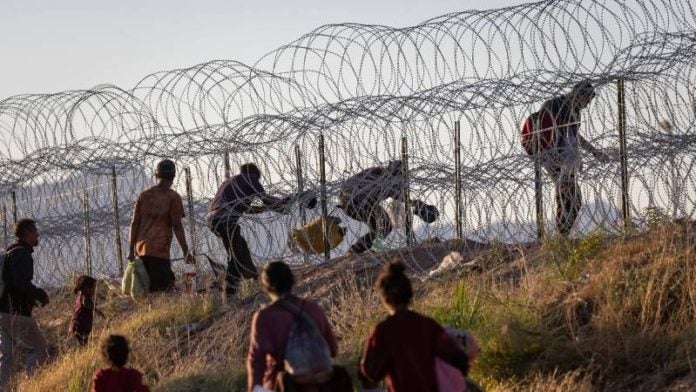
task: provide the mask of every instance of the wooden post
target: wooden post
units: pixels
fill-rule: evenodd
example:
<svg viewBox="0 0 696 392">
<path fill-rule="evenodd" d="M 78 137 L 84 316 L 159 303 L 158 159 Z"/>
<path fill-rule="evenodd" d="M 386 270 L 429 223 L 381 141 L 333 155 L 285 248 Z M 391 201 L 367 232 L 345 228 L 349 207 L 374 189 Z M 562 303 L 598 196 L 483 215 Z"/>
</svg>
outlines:
<svg viewBox="0 0 696 392">
<path fill-rule="evenodd" d="M 123 276 L 123 255 L 121 235 L 120 220 L 119 205 L 118 201 L 117 182 L 116 170 L 115 165 L 112 165 L 112 201 L 114 218 L 115 232 L 115 255 L 118 265 L 119 271 L 119 275 Z"/>
<path fill-rule="evenodd" d="M 302 165 L 301 152 L 299 145 L 295 145 L 296 174 L 297 180 L 297 194 L 301 196 L 304 191 L 304 185 Z M 306 223 L 306 215 L 305 210 L 301 205 L 300 208 L 301 223 L 303 227 Z M 303 253 L 303 258 L 305 263 L 309 262 L 308 261 L 307 253 Z"/>
<path fill-rule="evenodd" d="M 85 249 L 86 274 L 92 276 L 92 272 L 91 243 L 90 222 L 89 218 L 90 210 L 89 203 L 88 194 L 87 190 L 83 190 L 83 223 L 84 227 Z"/>
<path fill-rule="evenodd" d="M 17 223 L 17 206 L 16 193 L 17 192 L 13 191 L 11 193 L 11 203 L 13 218 L 13 225 Z"/>
<path fill-rule="evenodd" d="M 320 187 L 320 201 L 321 207 L 322 227 L 324 251 L 324 257 L 325 261 L 330 261 L 330 255 L 329 233 L 328 220 L 327 196 L 326 183 L 325 160 L 325 154 L 324 135 L 320 133 L 318 146 L 319 150 Z"/>
<path fill-rule="evenodd" d="M 194 211 L 194 203 L 192 187 L 192 181 L 191 172 L 188 166 L 185 170 L 185 177 L 188 208 L 189 234 L 191 239 L 190 254 L 195 255 L 197 254 L 197 240 L 195 228 Z"/>
<path fill-rule="evenodd" d="M 461 177 L 461 142 L 460 121 L 456 121 L 454 131 L 454 145 L 455 167 L 455 204 L 456 237 L 458 239 L 463 239 L 462 209 L 462 200 Z"/>
<path fill-rule="evenodd" d="M 626 122 L 626 113 L 625 96 L 624 83 L 623 79 L 619 79 L 617 83 L 618 103 L 618 122 L 620 158 L 622 207 L 622 214 L 624 222 L 624 229 L 627 234 L 631 228 L 630 221 L 630 203 L 628 190 L 629 184 L 627 162 Z"/>
<path fill-rule="evenodd" d="M 413 221 L 410 198 L 409 186 L 408 147 L 407 137 L 403 135 L 401 146 L 402 176 L 404 183 L 403 191 L 404 195 L 405 227 L 407 244 L 409 247 L 413 241 Z"/>
</svg>

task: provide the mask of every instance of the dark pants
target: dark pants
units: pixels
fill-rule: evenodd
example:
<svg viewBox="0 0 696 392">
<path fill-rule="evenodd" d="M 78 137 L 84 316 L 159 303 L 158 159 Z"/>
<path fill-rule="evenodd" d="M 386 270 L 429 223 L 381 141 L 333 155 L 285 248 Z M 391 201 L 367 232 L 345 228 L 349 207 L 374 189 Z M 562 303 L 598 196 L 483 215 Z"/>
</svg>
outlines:
<svg viewBox="0 0 696 392">
<path fill-rule="evenodd" d="M 563 174 L 555 177 L 556 193 L 555 197 L 556 201 L 556 226 L 559 233 L 565 237 L 569 234 L 577 219 L 582 203 L 582 197 L 580 189 L 576 179 L 575 174 Z"/>
<path fill-rule="evenodd" d="M 292 380 L 292 376 L 283 371 L 278 374 L 277 383 L 277 390 L 280 392 L 303 392 L 307 391 L 318 392 L 352 392 L 353 390 L 352 380 L 345 367 L 333 365 L 333 373 L 330 380 L 320 385 L 313 385 L 303 386 L 299 385 Z"/>
<path fill-rule="evenodd" d="M 148 274 L 150 282 L 149 292 L 163 292 L 172 290 L 174 286 L 176 279 L 171 267 L 171 261 L 169 260 L 145 255 L 143 256 L 139 256 L 143 263 Z"/>
<path fill-rule="evenodd" d="M 83 333 L 75 332 L 74 331 L 73 336 L 80 346 L 84 346 L 87 345 L 89 337 L 89 333 Z"/>
<path fill-rule="evenodd" d="M 211 223 L 210 228 L 222 241 L 228 256 L 227 263 L 226 284 L 226 295 L 234 295 L 239 283 L 242 278 L 253 279 L 258 279 L 258 272 L 256 266 L 253 264 L 250 252 L 246 241 L 241 234 L 241 228 L 237 221 L 217 221 Z"/>
<path fill-rule="evenodd" d="M 350 218 L 366 223 L 369 227 L 369 232 L 352 245 L 350 249 L 352 252 L 357 254 L 365 252 L 371 248 L 374 240 L 377 236 L 386 237 L 392 230 L 392 224 L 386 211 L 380 206 L 378 201 L 373 202 L 357 200 L 341 200 L 344 211 Z"/>
</svg>

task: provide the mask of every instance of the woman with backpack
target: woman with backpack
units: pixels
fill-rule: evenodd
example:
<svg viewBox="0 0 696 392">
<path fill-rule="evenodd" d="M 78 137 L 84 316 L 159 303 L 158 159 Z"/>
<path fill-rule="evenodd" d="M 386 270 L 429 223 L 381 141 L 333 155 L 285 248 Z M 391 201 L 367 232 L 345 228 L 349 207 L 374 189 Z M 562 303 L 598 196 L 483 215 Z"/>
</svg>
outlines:
<svg viewBox="0 0 696 392">
<path fill-rule="evenodd" d="M 405 274 L 405 267 L 397 257 L 383 267 L 374 286 L 389 314 L 389 316 L 375 327 L 366 342 L 365 349 L 360 366 L 359 377 L 365 389 L 375 388 L 385 378 L 389 392 L 440 392 L 436 367 L 436 357 L 459 370 L 465 377 L 468 371 L 469 359 L 463 348 L 434 320 L 409 309 L 409 305 L 413 296 L 411 282 Z"/>
<path fill-rule="evenodd" d="M 292 294 L 294 277 L 288 265 L 282 262 L 271 262 L 263 268 L 260 278 L 262 288 L 270 297 L 271 303 L 265 306 L 254 314 L 251 325 L 250 342 L 247 359 L 247 378 L 248 392 L 269 391 L 334 392 L 353 391 L 351 380 L 344 368 L 332 365 L 331 360 L 337 353 L 337 341 L 327 318 L 319 304 L 313 301 L 300 298 Z"/>
</svg>

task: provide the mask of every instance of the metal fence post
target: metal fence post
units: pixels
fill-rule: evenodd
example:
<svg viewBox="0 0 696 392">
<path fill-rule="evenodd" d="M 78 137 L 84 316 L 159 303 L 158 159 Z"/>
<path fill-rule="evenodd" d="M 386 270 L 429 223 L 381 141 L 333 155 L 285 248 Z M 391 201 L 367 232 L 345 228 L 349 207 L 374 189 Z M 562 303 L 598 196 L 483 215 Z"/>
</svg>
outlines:
<svg viewBox="0 0 696 392">
<path fill-rule="evenodd" d="M 8 235 L 7 208 L 5 204 L 2 205 L 3 225 L 4 241 L 3 245 L 7 246 L 8 242 Z"/>
<path fill-rule="evenodd" d="M 223 181 L 225 181 L 229 179 L 231 175 L 230 159 L 229 155 L 229 151 L 225 151 L 224 156 L 224 175 L 225 177 Z"/>
<path fill-rule="evenodd" d="M 542 240 L 545 234 L 543 203 L 543 183 L 541 161 L 541 134 L 540 136 L 541 128 L 541 116 L 537 116 L 534 120 L 533 127 L 533 141 L 536 145 L 536 150 L 534 155 L 535 195 L 536 223 L 536 234 L 538 240 Z"/>
<path fill-rule="evenodd" d="M 11 193 L 11 203 L 13 219 L 13 225 L 17 223 L 17 206 L 16 193 L 17 192 L 13 191 Z"/>
<path fill-rule="evenodd" d="M 301 151 L 299 145 L 295 145 L 296 174 L 297 180 L 297 194 L 300 195 L 304 192 L 304 183 L 302 166 Z M 306 224 L 306 215 L 304 207 L 300 207 L 300 211 L 301 221 L 303 228 Z M 309 262 L 308 261 L 307 253 L 303 253 L 303 258 L 305 263 Z"/>
<path fill-rule="evenodd" d="M 89 220 L 90 210 L 89 203 L 88 194 L 87 190 L 83 190 L 83 223 L 84 227 L 85 249 L 86 273 L 91 276 L 93 271 L 92 265 L 91 248 L 90 218 Z"/>
<path fill-rule="evenodd" d="M 455 206 L 456 238 L 458 239 L 463 239 L 462 209 L 462 200 L 461 177 L 461 139 L 460 122 L 459 120 L 455 122 L 454 133 L 454 145 L 455 167 Z"/>
<path fill-rule="evenodd" d="M 617 82 L 618 106 L 618 120 L 620 164 L 622 207 L 622 214 L 624 222 L 624 229 L 627 233 L 631 228 L 630 221 L 630 203 L 628 191 L 629 183 L 628 177 L 627 158 L 626 127 L 626 112 L 625 97 L 624 80 L 620 78 Z"/>
<path fill-rule="evenodd" d="M 413 219 L 411 209 L 409 186 L 409 175 L 408 160 L 409 158 L 407 137 L 403 135 L 401 146 L 402 173 L 404 184 L 403 192 L 404 196 L 405 226 L 407 245 L 410 246 L 413 241 Z"/>
<path fill-rule="evenodd" d="M 112 201 L 114 218 L 115 232 L 115 256 L 118 263 L 119 273 L 121 275 L 123 275 L 123 255 L 121 234 L 120 221 L 119 205 L 118 200 L 116 168 L 115 165 L 112 165 L 112 179 Z"/>
<path fill-rule="evenodd" d="M 321 207 L 322 227 L 324 251 L 325 262 L 330 260 L 330 252 L 328 219 L 327 196 L 326 182 L 325 161 L 325 154 L 324 135 L 320 133 L 318 142 L 319 156 L 320 182 L 320 201 Z"/>
<path fill-rule="evenodd" d="M 190 168 L 186 166 L 185 171 L 185 183 L 187 196 L 188 208 L 189 234 L 191 239 L 190 254 L 195 255 L 197 254 L 197 240 L 195 227 L 194 214 L 194 203 L 192 187 L 192 180 Z"/>
</svg>

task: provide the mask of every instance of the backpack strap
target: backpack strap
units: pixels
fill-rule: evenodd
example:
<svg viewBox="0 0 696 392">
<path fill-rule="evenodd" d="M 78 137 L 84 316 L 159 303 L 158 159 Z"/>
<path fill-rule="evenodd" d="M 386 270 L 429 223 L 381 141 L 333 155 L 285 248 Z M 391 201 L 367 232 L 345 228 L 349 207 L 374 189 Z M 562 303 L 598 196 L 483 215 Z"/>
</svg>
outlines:
<svg viewBox="0 0 696 392">
<path fill-rule="evenodd" d="M 307 313 L 302 311 L 298 306 L 294 304 L 290 301 L 285 298 L 280 298 L 275 302 L 280 306 L 291 313 L 296 317 L 304 319 L 313 329 L 319 332 L 319 330 L 315 322 Z"/>
<path fill-rule="evenodd" d="M 22 247 L 22 245 L 18 244 L 16 245 L 11 247 L 4 251 L 3 253 L 6 257 L 8 255 L 15 250 Z"/>
</svg>

